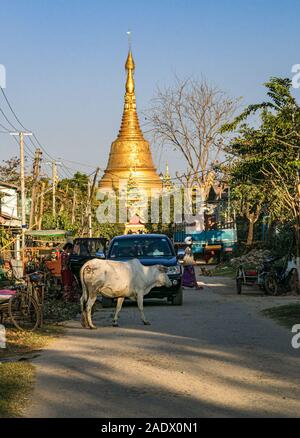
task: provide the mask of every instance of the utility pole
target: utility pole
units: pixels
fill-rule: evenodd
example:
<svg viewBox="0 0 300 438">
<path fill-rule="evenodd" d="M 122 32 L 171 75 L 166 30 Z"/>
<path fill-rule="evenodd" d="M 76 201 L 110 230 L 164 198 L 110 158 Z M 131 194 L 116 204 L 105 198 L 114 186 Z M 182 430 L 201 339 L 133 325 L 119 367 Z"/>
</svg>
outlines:
<svg viewBox="0 0 300 438">
<path fill-rule="evenodd" d="M 91 183 L 89 179 L 88 181 L 88 235 L 91 239 L 92 235 L 92 207 L 91 190 Z"/>
<path fill-rule="evenodd" d="M 45 186 L 45 181 L 42 182 L 40 198 L 40 203 L 38 219 L 38 230 L 41 230 L 42 228 L 42 222 L 44 210 L 44 204 Z"/>
<path fill-rule="evenodd" d="M 52 168 L 52 210 L 53 218 L 57 217 L 56 216 L 56 188 L 58 180 L 57 173 L 57 165 L 61 165 L 61 162 L 59 162 L 54 160 L 50 162 L 47 162 L 47 164 L 51 164 Z"/>
<path fill-rule="evenodd" d="M 52 208 L 53 216 L 55 219 L 56 215 L 56 192 L 57 176 L 57 172 L 56 161 L 52 161 Z"/>
<path fill-rule="evenodd" d="M 88 234 L 91 239 L 92 236 L 92 205 L 95 187 L 98 175 L 100 169 L 98 168 L 97 168 L 95 173 L 92 185 L 91 186 L 90 178 L 88 181 Z"/>
<path fill-rule="evenodd" d="M 73 193 L 73 198 L 72 207 L 71 224 L 73 225 L 75 222 L 75 216 L 76 200 L 76 191 L 74 188 Z"/>
<path fill-rule="evenodd" d="M 33 182 L 31 200 L 30 217 L 29 224 L 29 228 L 32 229 L 32 228 L 35 224 L 34 223 L 34 219 L 36 208 L 36 203 L 37 183 L 38 179 L 40 170 L 40 162 L 42 154 L 42 152 L 40 149 L 36 149 L 35 153 L 35 157 L 33 169 Z"/>
<path fill-rule="evenodd" d="M 26 220 L 26 204 L 25 181 L 25 168 L 24 145 L 24 136 L 30 136 L 33 134 L 29 132 L 11 132 L 10 135 L 15 136 L 19 136 L 20 148 L 20 176 L 21 198 L 21 205 L 22 237 L 21 242 L 22 240 L 22 258 L 24 261 L 25 239 L 25 232 L 27 227 Z"/>
<path fill-rule="evenodd" d="M 229 184 L 228 189 L 228 207 L 227 212 L 228 216 L 227 221 L 230 222 L 231 222 L 231 188 Z"/>
</svg>

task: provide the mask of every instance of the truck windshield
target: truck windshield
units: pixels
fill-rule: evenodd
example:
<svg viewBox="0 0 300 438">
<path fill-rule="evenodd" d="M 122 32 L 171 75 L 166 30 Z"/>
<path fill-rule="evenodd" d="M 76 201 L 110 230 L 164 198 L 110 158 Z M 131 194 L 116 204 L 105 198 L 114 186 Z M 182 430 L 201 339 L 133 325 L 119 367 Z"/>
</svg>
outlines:
<svg viewBox="0 0 300 438">
<path fill-rule="evenodd" d="M 166 238 L 147 238 L 143 239 L 141 238 L 136 239 L 134 238 L 120 239 L 114 242 L 110 251 L 110 258 L 152 258 L 169 257 L 174 256 L 172 248 L 169 242 Z"/>
<path fill-rule="evenodd" d="M 91 239 L 86 238 L 88 239 L 77 239 L 75 240 L 74 245 L 73 254 L 80 256 L 94 256 L 98 253 L 100 252 L 104 252 L 104 245 L 103 240 L 95 238 Z"/>
</svg>

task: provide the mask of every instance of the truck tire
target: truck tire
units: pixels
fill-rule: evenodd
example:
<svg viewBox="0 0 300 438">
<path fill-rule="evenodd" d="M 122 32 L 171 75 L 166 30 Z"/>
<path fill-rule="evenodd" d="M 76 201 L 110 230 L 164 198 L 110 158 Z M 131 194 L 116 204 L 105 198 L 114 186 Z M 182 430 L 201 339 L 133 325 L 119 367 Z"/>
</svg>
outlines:
<svg viewBox="0 0 300 438">
<path fill-rule="evenodd" d="M 105 297 L 102 297 L 102 307 L 105 308 L 109 308 L 113 307 L 113 299 Z"/>
<path fill-rule="evenodd" d="M 181 286 L 177 293 L 172 299 L 172 305 L 176 305 L 179 306 L 183 305 L 183 289 Z"/>
</svg>

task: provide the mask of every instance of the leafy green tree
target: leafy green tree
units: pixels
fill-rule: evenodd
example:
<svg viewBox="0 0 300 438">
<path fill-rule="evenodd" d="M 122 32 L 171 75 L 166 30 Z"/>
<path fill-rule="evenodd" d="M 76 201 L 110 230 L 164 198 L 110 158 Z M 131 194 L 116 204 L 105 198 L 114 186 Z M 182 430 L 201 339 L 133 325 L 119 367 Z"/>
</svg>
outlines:
<svg viewBox="0 0 300 438">
<path fill-rule="evenodd" d="M 244 183 L 235 183 L 231 192 L 233 206 L 239 215 L 247 219 L 248 223 L 248 231 L 247 240 L 246 244 L 249 246 L 253 244 L 254 234 L 254 227 L 260 217 L 263 207 L 266 202 L 266 194 L 264 188 L 259 185 L 257 186 L 251 185 Z"/>
<path fill-rule="evenodd" d="M 298 261 L 300 263 L 300 134 L 300 108 L 291 91 L 291 81 L 287 78 L 271 78 L 266 85 L 269 100 L 256 105 L 251 105 L 230 124 L 223 127 L 224 131 L 235 131 L 236 135 L 232 140 L 226 151 L 234 158 L 231 163 L 225 170 L 234 189 L 243 186 L 248 186 L 247 193 L 252 191 L 249 201 L 249 208 L 259 206 L 262 198 L 266 198 L 261 202 L 267 207 L 269 215 L 275 220 L 292 223 L 296 242 L 296 249 Z M 245 123 L 250 116 L 258 113 L 260 117 L 260 126 L 255 126 Z"/>
</svg>

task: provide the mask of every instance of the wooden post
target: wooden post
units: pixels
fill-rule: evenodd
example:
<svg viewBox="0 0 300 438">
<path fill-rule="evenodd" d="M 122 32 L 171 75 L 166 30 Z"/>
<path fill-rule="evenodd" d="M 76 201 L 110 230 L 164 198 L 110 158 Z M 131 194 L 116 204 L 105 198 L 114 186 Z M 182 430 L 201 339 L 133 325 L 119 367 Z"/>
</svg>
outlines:
<svg viewBox="0 0 300 438">
<path fill-rule="evenodd" d="M 38 219 L 38 229 L 41 230 L 42 228 L 42 221 L 44 210 L 44 203 L 45 187 L 45 183 L 43 180 L 42 184 L 40 196 L 40 205 Z"/>
<path fill-rule="evenodd" d="M 75 221 L 75 217 L 76 201 L 76 192 L 74 188 L 73 195 L 72 211 L 71 220 L 71 224 L 74 225 Z"/>
<path fill-rule="evenodd" d="M 34 218 L 36 209 L 36 205 L 37 185 L 37 181 L 39 176 L 40 166 L 40 162 L 42 154 L 42 152 L 40 149 L 36 149 L 35 156 L 33 171 L 33 182 L 31 198 L 30 217 L 29 223 L 29 227 L 31 230 L 34 224 Z"/>
<path fill-rule="evenodd" d="M 92 238 L 92 210 L 91 201 L 92 203 L 91 196 L 91 184 L 89 179 L 88 181 L 88 199 L 87 210 L 88 216 L 88 237 Z"/>
<path fill-rule="evenodd" d="M 56 193 L 57 175 L 57 170 L 56 163 L 54 160 L 52 163 L 52 210 L 53 216 L 55 219 L 56 215 Z"/>
<path fill-rule="evenodd" d="M 91 239 L 92 235 L 92 211 L 94 192 L 96 183 L 98 175 L 100 169 L 98 168 L 97 168 L 94 176 L 92 186 L 90 180 L 88 180 L 88 226 L 88 235 Z"/>
</svg>

